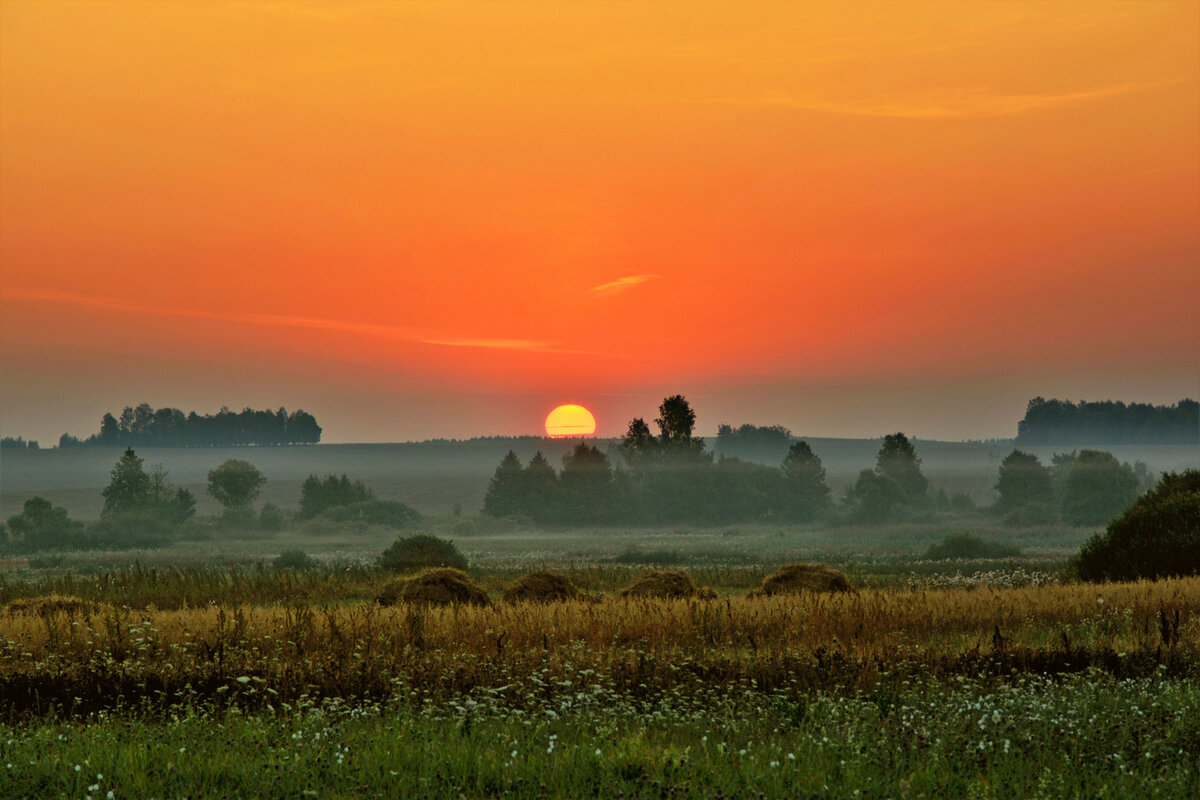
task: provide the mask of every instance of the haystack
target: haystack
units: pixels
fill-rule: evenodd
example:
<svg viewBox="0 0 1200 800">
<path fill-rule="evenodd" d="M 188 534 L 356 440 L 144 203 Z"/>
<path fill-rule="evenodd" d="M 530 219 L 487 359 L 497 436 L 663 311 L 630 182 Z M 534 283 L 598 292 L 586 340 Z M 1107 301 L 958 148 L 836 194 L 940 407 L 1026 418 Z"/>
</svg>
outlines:
<svg viewBox="0 0 1200 800">
<path fill-rule="evenodd" d="M 398 580 L 385 585 L 377 597 L 377 601 L 382 605 L 390 605 L 402 602 L 429 605 L 444 605 L 461 604 L 491 606 L 491 601 L 483 587 L 474 582 L 465 572 L 452 568 L 429 568 L 405 580 Z"/>
<path fill-rule="evenodd" d="M 55 613 L 62 613 L 69 617 L 94 610 L 98 604 L 73 596 L 53 593 L 42 597 L 21 598 L 15 599 L 4 606 L 4 614 L 11 616 L 21 615 L 40 616 Z"/>
<path fill-rule="evenodd" d="M 656 571 L 645 574 L 622 592 L 621 597 L 665 598 L 670 599 L 678 598 L 709 597 L 714 595 L 710 590 L 699 590 L 684 571 L 670 570 Z"/>
<path fill-rule="evenodd" d="M 749 596 L 756 597 L 809 592 L 841 593 L 855 591 L 844 573 L 819 564 L 810 564 L 798 563 L 784 566 L 771 575 L 765 578 L 759 588 L 751 592 Z"/>
<path fill-rule="evenodd" d="M 521 575 L 504 593 L 503 598 L 505 602 L 539 602 L 548 603 L 582 599 L 586 597 L 565 574 L 549 571 L 537 571 Z"/>
</svg>

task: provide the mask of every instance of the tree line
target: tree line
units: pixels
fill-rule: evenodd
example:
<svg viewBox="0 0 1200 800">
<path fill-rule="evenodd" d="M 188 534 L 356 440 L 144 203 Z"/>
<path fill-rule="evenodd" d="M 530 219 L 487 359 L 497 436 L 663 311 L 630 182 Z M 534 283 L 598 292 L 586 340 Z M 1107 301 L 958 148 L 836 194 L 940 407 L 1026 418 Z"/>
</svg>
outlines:
<svg viewBox="0 0 1200 800">
<path fill-rule="evenodd" d="M 1200 403 L 1188 398 L 1170 406 L 1159 406 L 1142 403 L 1126 403 L 1118 401 L 1075 402 L 1037 397 L 1029 401 L 1024 418 L 1018 424 L 1017 445 L 1099 444 L 1200 444 Z"/>
<path fill-rule="evenodd" d="M 312 415 L 299 409 L 290 413 L 281 406 L 277 411 L 246 409 L 236 413 L 225 407 L 215 414 L 200 414 L 167 407 L 155 409 L 145 402 L 135 407 L 126 406 L 118 417 L 108 412 L 102 417 L 99 432 L 82 440 L 64 433 L 59 441 L 59 448 L 85 446 L 174 447 L 274 446 L 319 443 L 322 429 Z"/>
</svg>

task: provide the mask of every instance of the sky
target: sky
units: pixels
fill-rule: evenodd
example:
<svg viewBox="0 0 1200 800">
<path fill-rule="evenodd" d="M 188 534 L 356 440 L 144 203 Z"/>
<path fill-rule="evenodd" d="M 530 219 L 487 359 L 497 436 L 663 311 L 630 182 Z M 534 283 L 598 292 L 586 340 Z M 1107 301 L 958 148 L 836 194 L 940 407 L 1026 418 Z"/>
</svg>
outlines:
<svg viewBox="0 0 1200 800">
<path fill-rule="evenodd" d="M 1011 437 L 1031 396 L 1169 403 L 1200 394 L 1200 3 L 632 3 L 2 2 L 0 21 L 0 431 L 53 444 L 61 433 L 93 434 L 103 413 L 141 402 L 198 411 L 286 406 L 314 413 L 332 443 L 541 433 L 546 413 L 561 402 L 592 409 L 601 436 L 619 436 L 634 415 L 652 419 L 663 396 L 684 393 L 709 436 L 720 423 L 784 424 L 800 435 L 871 437 L 899 430 L 926 439 Z"/>
</svg>

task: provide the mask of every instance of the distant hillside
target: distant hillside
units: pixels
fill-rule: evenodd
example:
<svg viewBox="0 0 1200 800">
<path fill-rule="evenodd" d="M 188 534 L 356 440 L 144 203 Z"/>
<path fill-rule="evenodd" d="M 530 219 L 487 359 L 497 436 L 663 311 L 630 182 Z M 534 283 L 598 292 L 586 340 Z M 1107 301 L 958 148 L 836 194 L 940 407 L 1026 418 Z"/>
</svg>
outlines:
<svg viewBox="0 0 1200 800">
<path fill-rule="evenodd" d="M 1038 397 L 1029 401 L 1025 417 L 1019 422 L 1017 443 L 1023 445 L 1058 445 L 1087 444 L 1104 445 L 1127 444 L 1200 444 L 1200 403 L 1188 398 L 1170 406 L 1158 406 L 1141 403 L 1126 404 L 1118 401 L 1075 402 Z"/>
</svg>

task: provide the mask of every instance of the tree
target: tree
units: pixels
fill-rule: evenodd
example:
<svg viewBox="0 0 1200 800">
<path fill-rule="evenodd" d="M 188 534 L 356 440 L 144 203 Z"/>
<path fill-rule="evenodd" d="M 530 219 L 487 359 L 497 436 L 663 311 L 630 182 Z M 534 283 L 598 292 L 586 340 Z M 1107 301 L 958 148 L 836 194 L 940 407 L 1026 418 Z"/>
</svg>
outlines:
<svg viewBox="0 0 1200 800">
<path fill-rule="evenodd" d="M 811 520 L 822 510 L 830 505 L 830 489 L 826 483 L 826 473 L 820 459 L 804 440 L 792 444 L 782 464 L 786 495 L 784 501 L 785 514 L 793 518 L 803 520 Z"/>
<path fill-rule="evenodd" d="M 148 510 L 152 504 L 151 499 L 151 479 L 143 467 L 143 459 L 137 457 L 132 448 L 127 448 L 112 470 L 110 483 L 102 492 L 104 503 L 102 518 L 122 513 Z"/>
<path fill-rule="evenodd" d="M 33 497 L 24 502 L 22 514 L 9 517 L 8 524 L 13 539 L 12 548 L 16 550 L 33 551 L 51 549 L 63 549 L 77 546 L 84 524 L 69 519 L 67 509 L 54 505 L 48 500 L 41 497 Z"/>
<path fill-rule="evenodd" d="M 1108 451 L 1081 450 L 1066 478 L 1062 500 L 1064 518 L 1076 525 L 1102 524 L 1113 518 L 1137 498 L 1138 479 L 1131 466 L 1120 462 Z"/>
<path fill-rule="evenodd" d="M 563 469 L 561 479 L 564 518 L 569 521 L 588 522 L 597 522 L 610 517 L 612 509 L 612 472 L 606 455 L 598 449 L 581 441 L 573 451 L 563 456 Z"/>
<path fill-rule="evenodd" d="M 1050 470 L 1041 464 L 1037 456 L 1015 449 L 1001 462 L 996 490 L 999 496 L 995 506 L 997 511 L 1004 514 L 1036 504 L 1050 506 L 1055 498 Z"/>
<path fill-rule="evenodd" d="M 1090 581 L 1152 579 L 1170 576 L 1200 574 L 1200 470 L 1191 469 L 1180 473 L 1165 473 L 1153 490 L 1139 498 L 1117 518 L 1111 521 L 1104 532 L 1097 534 L 1085 544 L 1076 560 L 1076 566 L 1082 578 Z"/>
<path fill-rule="evenodd" d="M 907 494 L 897 481 L 885 474 L 868 469 L 862 471 L 854 484 L 847 489 L 845 501 L 850 508 L 852 515 L 866 523 L 881 523 L 896 519 L 908 501 Z"/>
<path fill-rule="evenodd" d="M 903 489 L 910 503 L 917 503 L 926 496 L 929 481 L 922 473 L 920 467 L 921 460 L 917 457 L 914 446 L 902 432 L 885 436 L 878 454 L 876 468 L 878 472 L 891 478 Z"/>
<path fill-rule="evenodd" d="M 267 479 L 255 466 L 244 460 L 230 459 L 208 473 L 208 483 L 207 492 L 229 512 L 246 510 L 258 496 Z"/>
<path fill-rule="evenodd" d="M 524 506 L 522 511 L 538 522 L 555 520 L 559 515 L 561 505 L 560 498 L 560 489 L 558 476 L 553 467 L 541 452 L 537 451 L 531 458 L 523 473 Z"/>
<path fill-rule="evenodd" d="M 301 519 L 309 519 L 333 507 L 349 505 L 375 499 L 373 491 L 359 480 L 351 481 L 343 473 L 340 477 L 329 475 L 322 479 L 312 474 L 304 481 L 301 488 L 300 515 Z"/>
<path fill-rule="evenodd" d="M 631 468 L 638 469 L 648 466 L 656 450 L 657 443 L 650 431 L 649 427 L 643 418 L 638 417 L 631 420 L 621 443 L 621 451 L 625 461 Z"/>
<path fill-rule="evenodd" d="M 525 505 L 524 491 L 524 472 L 519 459 L 514 451 L 510 450 L 501 461 L 489 483 L 484 500 L 483 513 L 495 517 L 505 517 L 520 513 Z"/>
</svg>

